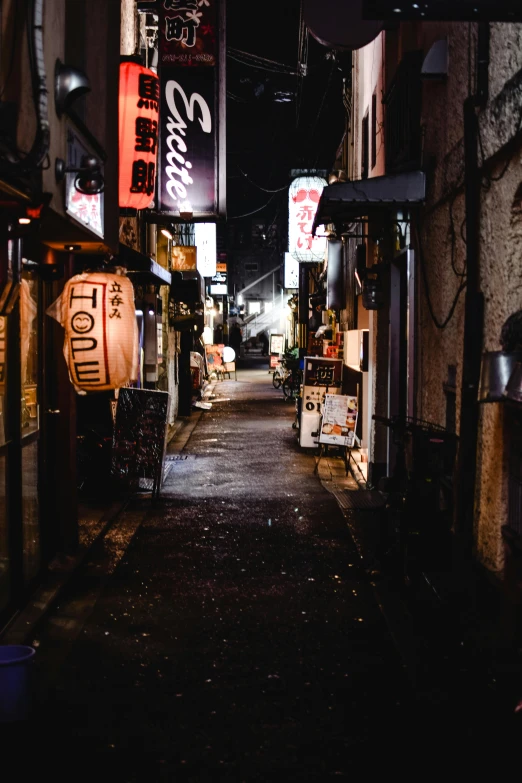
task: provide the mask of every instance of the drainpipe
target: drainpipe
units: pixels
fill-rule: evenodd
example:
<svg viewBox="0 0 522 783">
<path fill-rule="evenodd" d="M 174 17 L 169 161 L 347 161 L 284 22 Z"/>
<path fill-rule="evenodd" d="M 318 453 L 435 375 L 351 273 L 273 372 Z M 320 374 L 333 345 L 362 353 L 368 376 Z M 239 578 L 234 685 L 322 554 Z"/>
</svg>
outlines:
<svg viewBox="0 0 522 783">
<path fill-rule="evenodd" d="M 471 553 L 473 548 L 474 514 L 476 479 L 479 407 L 477 402 L 483 344 L 484 308 L 483 294 L 480 289 L 480 204 L 481 176 L 478 164 L 478 123 L 476 108 L 487 100 L 487 67 L 489 47 L 489 25 L 480 24 L 479 29 L 477 60 L 477 94 L 468 96 L 464 103 L 465 198 L 466 220 L 466 258 L 467 284 L 465 294 L 465 311 L 459 442 L 457 467 L 455 531 L 458 543 L 465 553 Z"/>
<path fill-rule="evenodd" d="M 305 357 L 307 352 L 308 329 L 309 313 L 309 275 L 307 263 L 299 263 L 299 282 L 298 305 L 298 336 L 299 358 Z"/>
</svg>

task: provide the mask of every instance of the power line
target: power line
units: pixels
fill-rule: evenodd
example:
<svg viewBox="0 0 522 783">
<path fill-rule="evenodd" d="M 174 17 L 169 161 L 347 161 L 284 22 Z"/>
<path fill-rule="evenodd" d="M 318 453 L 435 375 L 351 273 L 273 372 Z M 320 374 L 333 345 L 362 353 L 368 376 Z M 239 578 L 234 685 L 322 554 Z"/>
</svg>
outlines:
<svg viewBox="0 0 522 783">
<path fill-rule="evenodd" d="M 296 73 L 293 69 L 293 67 L 286 64 L 263 57 L 262 57 L 230 47 L 227 47 L 227 54 L 235 59 L 243 60 L 246 62 L 258 63 L 260 65 L 270 66 L 278 69 L 291 75 L 295 75 Z"/>
<path fill-rule="evenodd" d="M 270 189 L 263 187 L 259 185 L 250 178 L 249 175 L 244 172 L 238 164 L 236 164 L 241 174 L 253 185 L 259 189 L 265 192 L 270 193 L 277 193 L 287 189 L 288 188 L 288 184 L 279 188 L 275 189 Z"/>
<path fill-rule="evenodd" d="M 271 201 L 272 201 L 276 194 L 274 193 L 268 200 L 265 204 L 258 208 L 250 212 L 241 215 L 231 216 L 226 219 L 231 220 L 243 218 L 257 213 L 261 211 L 266 208 Z"/>
</svg>

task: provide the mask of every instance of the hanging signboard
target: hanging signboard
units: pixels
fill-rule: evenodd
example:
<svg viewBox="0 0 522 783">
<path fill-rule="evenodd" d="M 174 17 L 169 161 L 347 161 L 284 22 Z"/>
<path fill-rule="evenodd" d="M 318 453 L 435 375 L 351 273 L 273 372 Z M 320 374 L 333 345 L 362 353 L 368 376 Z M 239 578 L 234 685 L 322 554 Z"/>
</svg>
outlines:
<svg viewBox="0 0 522 783">
<path fill-rule="evenodd" d="M 161 0 L 159 10 L 159 61 L 161 121 L 160 132 L 159 180 L 157 209 L 159 213 L 179 216 L 184 214 L 197 217 L 216 217 L 225 215 L 226 160 L 225 155 L 225 55 L 224 26 L 225 0 L 206 0 L 202 1 Z"/>
<path fill-rule="evenodd" d="M 210 291 L 210 295 L 227 295 L 228 293 L 227 274 L 222 272 L 217 272 L 211 279 Z"/>
<path fill-rule="evenodd" d="M 357 397 L 333 394 L 326 394 L 323 405 L 321 427 L 319 437 L 319 443 L 330 444 L 339 446 L 352 447 L 355 441 L 355 432 L 357 421 L 358 410 Z"/>
<path fill-rule="evenodd" d="M 177 246 L 173 246 L 171 252 L 171 267 L 173 271 L 195 271 L 197 267 L 197 255 L 195 246 L 186 246 L 181 245 Z"/>
<path fill-rule="evenodd" d="M 289 254 L 299 262 L 310 263 L 315 263 L 323 261 L 327 245 L 327 237 L 319 236 L 312 236 L 312 227 L 322 191 L 327 182 L 322 177 L 314 176 L 302 176 L 293 180 L 289 188 Z"/>
<path fill-rule="evenodd" d="M 143 209 L 148 207 L 154 198 L 158 141 L 159 81 L 155 73 L 130 59 L 120 63 L 119 97 L 119 208 Z"/>
<path fill-rule="evenodd" d="M 65 200 L 66 213 L 99 237 L 104 238 L 104 193 L 89 195 L 80 192 L 75 188 L 76 173 L 66 173 Z M 77 169 L 81 167 L 82 158 L 86 155 L 93 156 L 92 152 L 82 140 L 77 132 L 69 125 L 67 129 L 67 153 L 66 160 L 67 168 Z M 104 168 L 100 163 L 102 174 Z"/>
<path fill-rule="evenodd" d="M 211 277 L 215 275 L 217 270 L 216 255 L 216 223 L 197 223 L 194 225 L 195 237 L 195 243 L 197 250 L 197 269 L 202 277 Z"/>
<path fill-rule="evenodd" d="M 160 0 L 159 17 L 159 60 L 162 66 L 166 64 L 181 66 L 201 66 L 214 67 L 217 63 L 217 44 L 218 0 Z"/>
</svg>

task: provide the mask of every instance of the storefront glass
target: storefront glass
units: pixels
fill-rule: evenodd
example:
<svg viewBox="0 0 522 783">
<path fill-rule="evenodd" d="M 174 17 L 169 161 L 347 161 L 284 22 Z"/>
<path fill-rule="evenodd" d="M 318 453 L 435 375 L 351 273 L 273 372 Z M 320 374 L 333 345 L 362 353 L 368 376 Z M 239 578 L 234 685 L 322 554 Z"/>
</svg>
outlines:
<svg viewBox="0 0 522 783">
<path fill-rule="evenodd" d="M 40 528 L 38 491 L 39 411 L 39 396 L 38 392 L 39 374 L 39 356 L 38 281 L 34 272 L 24 268 L 22 274 L 20 297 L 21 390 L 22 466 L 22 508 L 24 579 L 28 583 L 37 576 L 40 566 Z"/>
<path fill-rule="evenodd" d="M 10 587 L 10 566 L 8 544 L 7 510 L 6 483 L 6 460 L 5 456 L 0 456 L 0 610 L 4 609 L 8 604 L 10 596 L 9 585 Z"/>
<path fill-rule="evenodd" d="M 24 578 L 27 583 L 37 576 L 40 565 L 40 540 L 38 486 L 38 441 L 34 441 L 22 448 L 22 509 Z"/>
<path fill-rule="evenodd" d="M 39 424 L 38 385 L 38 321 L 37 317 L 38 307 L 38 283 L 33 273 L 23 270 L 20 298 L 21 377 L 22 391 L 22 413 L 21 417 L 22 437 L 38 430 Z"/>
<path fill-rule="evenodd" d="M 6 352 L 7 330 L 7 317 L 0 317 L 0 446 L 6 443 Z"/>
</svg>

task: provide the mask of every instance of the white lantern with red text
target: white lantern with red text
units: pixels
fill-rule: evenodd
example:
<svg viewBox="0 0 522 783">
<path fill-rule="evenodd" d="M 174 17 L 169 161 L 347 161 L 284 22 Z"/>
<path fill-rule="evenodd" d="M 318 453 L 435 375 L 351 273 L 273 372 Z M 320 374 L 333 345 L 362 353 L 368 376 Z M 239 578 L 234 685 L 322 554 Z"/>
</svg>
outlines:
<svg viewBox="0 0 522 783">
<path fill-rule="evenodd" d="M 120 63 L 119 100 L 119 208 L 145 209 L 149 206 L 154 196 L 158 145 L 159 81 L 156 74 L 130 58 Z"/>
<path fill-rule="evenodd" d="M 64 354 L 68 366 L 71 382 L 79 393 L 117 389 L 137 379 L 138 373 L 138 329 L 135 311 L 134 290 L 131 282 L 123 273 L 85 272 L 68 280 L 59 299 L 47 310 L 48 314 L 57 319 L 65 328 Z"/>
<path fill-rule="evenodd" d="M 327 182 L 323 178 L 316 176 L 302 176 L 293 180 L 289 189 L 289 251 L 292 257 L 299 262 L 310 263 L 317 263 L 323 261 L 325 256 L 327 239 L 323 236 L 312 237 L 312 225 L 322 191 Z"/>
</svg>

